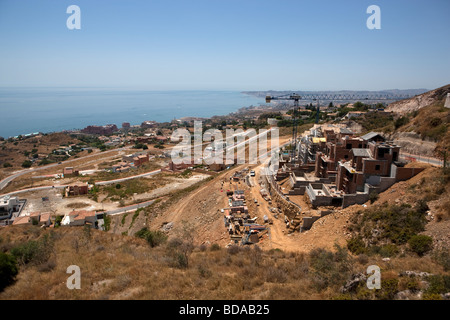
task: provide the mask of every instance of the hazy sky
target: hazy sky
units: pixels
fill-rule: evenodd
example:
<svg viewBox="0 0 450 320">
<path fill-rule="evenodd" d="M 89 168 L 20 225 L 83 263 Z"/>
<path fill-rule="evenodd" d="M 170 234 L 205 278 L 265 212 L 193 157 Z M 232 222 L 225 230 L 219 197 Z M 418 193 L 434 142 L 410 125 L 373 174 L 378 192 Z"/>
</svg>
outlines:
<svg viewBox="0 0 450 320">
<path fill-rule="evenodd" d="M 450 0 L 386 0 L 305 1 L 297 0 L 144 0 L 0 0 L 0 86 L 139 87 L 155 90 L 187 89 L 242 90 L 368 90 L 420 88 L 431 89 L 450 83 Z M 381 8 L 381 30 L 370 30 L 366 27 L 367 7 L 374 4 Z M 68 5 L 77 4 L 81 10 L 81 30 L 69 30 L 66 25 Z"/>
</svg>

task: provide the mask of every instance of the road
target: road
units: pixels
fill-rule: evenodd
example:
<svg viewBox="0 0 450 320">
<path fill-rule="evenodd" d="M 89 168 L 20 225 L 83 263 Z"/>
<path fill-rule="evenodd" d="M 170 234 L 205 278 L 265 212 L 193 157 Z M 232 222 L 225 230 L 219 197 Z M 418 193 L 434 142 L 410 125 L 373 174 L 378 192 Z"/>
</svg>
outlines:
<svg viewBox="0 0 450 320">
<path fill-rule="evenodd" d="M 57 185 L 55 186 L 48 186 L 36 187 L 25 189 L 20 190 L 12 192 L 5 194 L 0 195 L 0 197 L 16 195 L 22 193 L 30 192 L 33 191 L 37 191 L 55 189 L 62 189 L 68 186 L 66 185 Z"/>
<path fill-rule="evenodd" d="M 10 182 L 19 177 L 25 174 L 47 169 L 62 165 L 58 163 L 54 163 L 45 166 L 34 168 L 27 169 L 19 171 L 8 177 L 0 181 L 0 190 L 4 189 Z M 118 182 L 125 181 L 130 179 L 148 176 L 161 172 L 157 170 L 152 172 L 136 176 L 120 179 L 108 181 L 102 181 L 95 184 L 101 185 L 105 185 Z M 82 157 L 64 161 L 62 164 L 66 165 L 76 161 L 83 160 L 99 155 L 99 153 L 92 154 Z M 258 135 L 238 144 L 229 147 L 224 150 L 227 150 L 233 149 L 241 145 L 249 142 L 256 139 L 264 133 Z M 128 146 L 126 147 L 103 152 L 102 155 L 105 155 L 112 152 L 122 151 L 126 149 L 132 148 L 132 146 Z M 33 188 L 28 190 L 29 192 L 37 189 Z M 272 128 L 267 132 L 270 132 L 274 129 Z M 240 135 L 241 134 L 236 134 L 233 136 Z M 21 192 L 25 192 L 23 189 Z"/>
<path fill-rule="evenodd" d="M 122 182 L 128 180 L 144 177 L 151 176 L 161 172 L 161 169 L 158 169 L 156 170 L 142 174 L 128 177 L 113 180 L 97 182 L 96 181 L 95 185 L 105 185 Z"/>
<path fill-rule="evenodd" d="M 403 152 L 401 152 L 400 157 L 406 160 L 419 162 L 432 164 L 433 165 L 439 166 L 443 166 L 443 161 L 439 159 L 435 158 L 428 157 L 421 155 L 416 155 Z"/>
<path fill-rule="evenodd" d="M 8 177 L 0 181 L 0 190 L 1 190 L 7 186 L 10 182 L 19 177 L 25 174 L 38 171 L 47 169 L 61 165 L 65 165 L 70 163 L 73 162 L 90 158 L 99 155 L 99 152 L 94 154 L 89 155 L 82 157 L 64 161 L 62 164 L 56 163 L 40 167 L 27 169 L 19 171 Z M 103 155 L 105 155 L 112 152 L 122 151 L 122 150 L 131 148 L 130 146 L 122 148 L 116 149 L 115 149 L 101 153 Z"/>
<path fill-rule="evenodd" d="M 106 213 L 104 214 L 111 215 L 121 214 L 123 213 L 136 210 L 140 208 L 146 207 L 154 203 L 155 201 L 156 200 L 152 200 L 148 201 L 133 205 L 116 209 L 104 212 Z"/>
<path fill-rule="evenodd" d="M 142 177 L 151 176 L 161 172 L 161 168 L 153 171 L 138 175 L 119 179 L 112 180 L 108 181 L 96 182 L 95 185 L 106 185 L 120 182 L 128 180 Z M 37 191 L 55 189 L 61 189 L 67 187 L 67 185 L 56 185 L 52 186 L 47 186 L 35 187 L 16 191 L 1 195 L 0 196 L 2 197 L 8 195 L 10 196 L 22 193 L 33 191 Z"/>
</svg>

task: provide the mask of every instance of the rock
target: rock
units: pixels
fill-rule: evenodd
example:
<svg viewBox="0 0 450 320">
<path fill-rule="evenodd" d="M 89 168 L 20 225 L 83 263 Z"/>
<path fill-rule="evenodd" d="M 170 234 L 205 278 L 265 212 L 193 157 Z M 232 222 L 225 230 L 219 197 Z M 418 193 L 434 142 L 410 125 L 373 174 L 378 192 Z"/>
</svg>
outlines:
<svg viewBox="0 0 450 320">
<path fill-rule="evenodd" d="M 390 260 L 390 258 L 383 258 L 382 261 L 387 262 L 391 261 Z"/>
<path fill-rule="evenodd" d="M 170 222 L 165 224 L 161 227 L 161 229 L 164 233 L 165 232 L 166 232 L 173 228 L 173 222 Z"/>
<path fill-rule="evenodd" d="M 395 300 L 422 300 L 423 292 L 421 291 L 416 292 L 409 290 L 405 290 L 397 293 L 394 297 Z"/>
<path fill-rule="evenodd" d="M 356 274 L 352 275 L 352 279 L 347 281 L 345 285 L 342 287 L 341 288 L 341 293 L 345 294 L 346 293 L 353 291 L 357 288 L 360 282 L 366 281 L 367 277 L 362 273 L 358 273 L 360 274 Z"/>
<path fill-rule="evenodd" d="M 409 290 L 403 290 L 405 291 L 401 291 L 395 294 L 394 299 L 397 300 L 410 300 L 411 291 Z"/>
<path fill-rule="evenodd" d="M 428 277 L 432 275 L 432 274 L 425 272 L 408 271 L 404 271 L 399 273 L 399 276 L 418 277 L 424 278 L 422 277 Z"/>
</svg>

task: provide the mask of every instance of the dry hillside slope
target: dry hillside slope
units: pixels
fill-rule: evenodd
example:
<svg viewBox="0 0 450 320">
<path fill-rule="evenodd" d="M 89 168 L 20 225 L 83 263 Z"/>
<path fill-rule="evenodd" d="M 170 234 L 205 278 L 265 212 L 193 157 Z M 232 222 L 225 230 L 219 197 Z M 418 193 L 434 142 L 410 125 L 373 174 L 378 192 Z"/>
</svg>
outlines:
<svg viewBox="0 0 450 320">
<path fill-rule="evenodd" d="M 392 111 L 399 114 L 405 114 L 416 111 L 422 108 L 430 105 L 438 101 L 444 101 L 448 93 L 450 93 L 450 84 L 427 92 L 416 96 L 412 98 L 399 101 L 390 104 L 386 110 L 387 111 Z"/>
</svg>

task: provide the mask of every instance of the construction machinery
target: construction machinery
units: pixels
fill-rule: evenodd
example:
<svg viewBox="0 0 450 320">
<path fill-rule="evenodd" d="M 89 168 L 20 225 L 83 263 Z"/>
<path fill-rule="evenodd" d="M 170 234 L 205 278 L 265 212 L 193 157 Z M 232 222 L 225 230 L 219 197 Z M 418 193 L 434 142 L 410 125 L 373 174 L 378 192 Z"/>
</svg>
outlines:
<svg viewBox="0 0 450 320">
<path fill-rule="evenodd" d="M 329 94 L 303 94 L 301 95 L 294 93 L 293 94 L 281 96 L 266 96 L 266 103 L 271 103 L 272 100 L 282 100 L 293 101 L 294 103 L 292 118 L 293 122 L 293 133 L 291 147 L 292 152 L 291 163 L 295 164 L 297 136 L 297 128 L 298 120 L 297 122 L 296 112 L 298 112 L 300 100 L 313 101 L 317 101 L 316 116 L 315 122 L 318 123 L 320 118 L 320 100 L 325 101 L 355 101 L 366 100 L 375 101 L 384 100 L 393 101 L 411 98 L 411 95 L 404 94 L 382 93 L 354 94 L 349 93 Z"/>
</svg>

